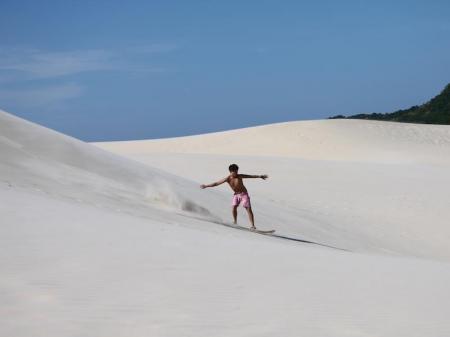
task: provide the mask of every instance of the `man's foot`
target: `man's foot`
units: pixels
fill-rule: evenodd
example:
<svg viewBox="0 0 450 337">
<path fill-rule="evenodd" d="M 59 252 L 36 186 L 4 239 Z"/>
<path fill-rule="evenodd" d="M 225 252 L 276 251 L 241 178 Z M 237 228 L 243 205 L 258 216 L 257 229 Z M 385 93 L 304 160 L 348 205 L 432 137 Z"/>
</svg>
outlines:
<svg viewBox="0 0 450 337">
<path fill-rule="evenodd" d="M 257 227 L 254 226 L 250 227 L 250 230 L 256 230 L 256 228 Z"/>
</svg>

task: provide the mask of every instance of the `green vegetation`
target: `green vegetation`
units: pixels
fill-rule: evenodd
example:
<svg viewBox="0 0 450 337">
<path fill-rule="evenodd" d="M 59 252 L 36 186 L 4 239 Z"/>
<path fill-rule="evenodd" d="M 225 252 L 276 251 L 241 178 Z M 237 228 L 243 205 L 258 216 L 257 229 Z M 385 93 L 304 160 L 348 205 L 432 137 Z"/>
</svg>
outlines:
<svg viewBox="0 0 450 337">
<path fill-rule="evenodd" d="M 418 106 L 412 106 L 411 108 L 404 110 L 400 110 L 390 113 L 382 113 L 360 114 L 349 116 L 348 117 L 341 115 L 330 117 L 330 119 L 337 119 L 341 118 L 354 119 L 365 119 L 376 120 L 391 121 L 415 123 L 436 124 L 450 124 L 450 82 L 440 94 L 433 98 L 425 104 Z"/>
</svg>

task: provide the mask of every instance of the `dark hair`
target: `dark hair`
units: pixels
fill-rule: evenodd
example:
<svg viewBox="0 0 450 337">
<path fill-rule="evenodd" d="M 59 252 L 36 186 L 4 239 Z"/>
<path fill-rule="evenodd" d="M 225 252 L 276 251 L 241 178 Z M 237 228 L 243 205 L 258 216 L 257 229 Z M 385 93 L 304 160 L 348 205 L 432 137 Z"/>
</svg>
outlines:
<svg viewBox="0 0 450 337">
<path fill-rule="evenodd" d="M 232 172 L 237 172 L 239 168 L 238 165 L 234 164 L 231 164 L 229 167 L 229 171 Z"/>
</svg>

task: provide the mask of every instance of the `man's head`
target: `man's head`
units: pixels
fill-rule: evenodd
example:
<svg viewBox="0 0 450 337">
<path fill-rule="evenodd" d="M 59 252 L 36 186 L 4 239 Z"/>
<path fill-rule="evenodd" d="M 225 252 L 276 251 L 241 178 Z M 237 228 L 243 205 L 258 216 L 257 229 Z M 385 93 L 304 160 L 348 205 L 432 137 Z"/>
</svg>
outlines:
<svg viewBox="0 0 450 337">
<path fill-rule="evenodd" d="M 229 169 L 230 173 L 235 174 L 237 174 L 239 169 L 238 165 L 234 164 L 231 164 L 229 167 Z"/>
</svg>

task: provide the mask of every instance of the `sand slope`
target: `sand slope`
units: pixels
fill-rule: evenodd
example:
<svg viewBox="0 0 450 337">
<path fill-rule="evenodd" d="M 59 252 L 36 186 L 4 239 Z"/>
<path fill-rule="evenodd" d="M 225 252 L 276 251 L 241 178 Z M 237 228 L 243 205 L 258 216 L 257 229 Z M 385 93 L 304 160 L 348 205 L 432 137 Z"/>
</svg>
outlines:
<svg viewBox="0 0 450 337">
<path fill-rule="evenodd" d="M 212 150 L 215 154 L 182 154 L 155 154 L 151 148 L 140 148 L 139 155 L 126 159 L 0 111 L 0 251 L 0 336 L 299 336 L 448 336 L 450 307 L 448 249 L 448 231 L 440 220 L 448 216 L 441 204 L 448 195 L 443 187 L 447 182 L 444 160 L 435 164 L 366 162 L 320 161 L 266 154 L 262 156 L 230 155 Z M 199 190 L 198 182 L 215 178 L 231 159 L 250 171 L 265 169 L 271 174 L 270 180 L 249 182 L 258 223 L 262 226 L 276 226 L 278 233 L 335 245 L 348 251 L 268 237 L 232 229 L 216 224 L 229 218 L 230 193 L 225 189 Z M 407 209 L 412 216 L 429 216 L 427 226 L 404 227 L 409 223 L 403 217 Z M 380 220 L 380 213 L 394 217 L 390 230 Z M 387 192 L 394 207 L 384 210 L 383 197 Z M 343 209 L 345 203 L 358 201 L 357 207 Z M 371 212 L 375 203 L 383 211 Z M 445 213 L 431 217 L 437 211 Z"/>
<path fill-rule="evenodd" d="M 400 254 L 450 260 L 450 228 L 448 224 L 450 210 L 448 206 L 450 177 L 447 173 L 450 166 L 450 126 L 423 125 L 355 120 L 324 120 L 283 123 L 196 136 L 154 140 L 96 143 L 100 147 L 198 182 L 213 181 L 226 175 L 228 164 L 237 161 L 244 173 L 267 173 L 271 176 L 268 182 L 247 181 L 254 200 L 259 202 L 257 210 L 263 224 L 269 214 L 276 214 L 276 218 L 267 223 L 288 234 L 326 243 L 356 251 Z M 228 192 L 228 186 L 219 189 Z"/>
<path fill-rule="evenodd" d="M 287 122 L 202 135 L 164 139 L 114 142 L 102 143 L 100 147 L 120 153 L 136 155 L 150 153 L 186 153 L 264 156 L 282 156 L 321 160 L 351 161 L 385 163 L 408 163 L 413 162 L 429 164 L 450 164 L 450 127 L 439 125 L 431 125 L 355 120 L 316 120 L 310 121 Z"/>
</svg>

